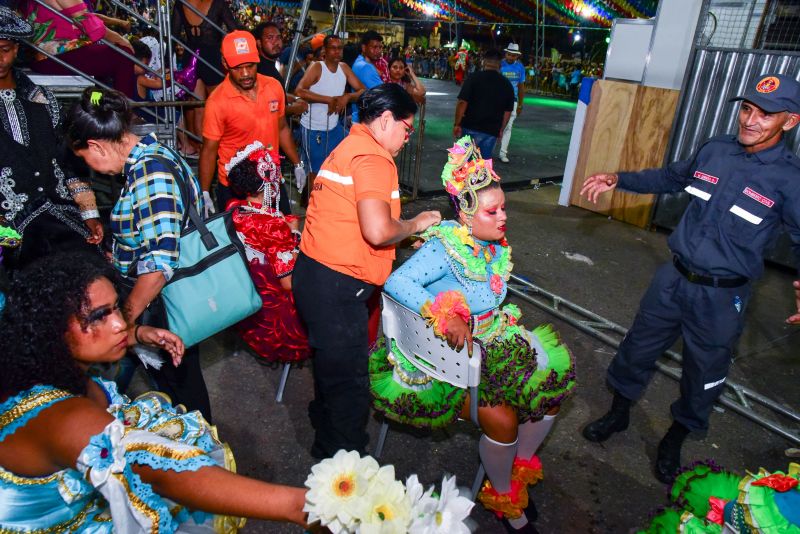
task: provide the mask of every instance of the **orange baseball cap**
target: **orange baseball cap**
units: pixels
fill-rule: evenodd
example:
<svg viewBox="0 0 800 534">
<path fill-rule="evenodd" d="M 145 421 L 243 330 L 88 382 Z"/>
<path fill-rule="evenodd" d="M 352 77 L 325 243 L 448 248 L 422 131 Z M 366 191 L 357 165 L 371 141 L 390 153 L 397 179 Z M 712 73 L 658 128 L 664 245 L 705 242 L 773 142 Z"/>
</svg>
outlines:
<svg viewBox="0 0 800 534">
<path fill-rule="evenodd" d="M 311 38 L 310 44 L 312 49 L 315 50 L 319 48 L 323 45 L 325 38 L 325 34 L 319 33 L 315 35 Z"/>
<path fill-rule="evenodd" d="M 230 33 L 225 36 L 222 43 L 222 54 L 229 68 L 233 68 L 246 63 L 259 63 L 260 59 L 254 38 L 250 32 L 238 30 Z"/>
</svg>

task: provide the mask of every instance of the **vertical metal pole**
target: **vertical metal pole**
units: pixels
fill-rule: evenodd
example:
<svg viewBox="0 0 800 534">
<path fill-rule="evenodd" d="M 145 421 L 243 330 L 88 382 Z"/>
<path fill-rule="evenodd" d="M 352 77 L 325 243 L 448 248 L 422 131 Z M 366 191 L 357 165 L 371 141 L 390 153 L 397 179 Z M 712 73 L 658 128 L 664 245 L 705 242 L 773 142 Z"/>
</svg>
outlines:
<svg viewBox="0 0 800 534">
<path fill-rule="evenodd" d="M 284 365 L 282 370 L 279 384 L 276 396 L 276 403 L 281 403 L 282 402 L 290 370 L 291 370 L 291 363 L 286 362 Z"/>
<path fill-rule="evenodd" d="M 539 12 L 540 10 L 539 5 L 540 1 L 537 0 L 535 11 L 535 36 L 533 56 L 534 56 L 534 64 L 537 71 L 541 72 L 541 59 L 539 55 L 540 37 L 540 30 L 539 23 L 540 25 Z M 536 75 L 534 79 L 534 89 L 538 92 L 542 91 L 539 85 L 540 76 Z"/>
<path fill-rule="evenodd" d="M 299 47 L 299 45 L 306 18 L 307 18 L 310 4 L 310 0 L 303 0 L 303 3 L 300 16 L 296 28 L 291 48 L 286 76 L 284 82 L 284 91 L 288 93 L 288 86 L 291 79 L 292 71 Z"/>
<path fill-rule="evenodd" d="M 175 101 L 176 84 L 173 70 L 174 66 L 172 61 L 173 57 L 173 48 L 171 36 L 172 35 L 170 14 L 167 9 L 169 4 L 166 0 L 163 4 L 164 14 L 163 20 L 164 36 L 166 47 L 164 47 L 165 60 L 162 63 L 164 70 L 165 79 L 168 71 L 171 83 L 167 93 L 169 100 Z M 178 122 L 177 118 L 178 108 L 171 105 L 168 109 L 168 116 L 173 127 L 174 147 L 177 147 L 178 141 Z M 182 107 L 180 112 L 185 114 L 185 111 Z M 189 124 L 184 122 L 185 126 Z"/>
<path fill-rule="evenodd" d="M 170 96 L 170 91 L 167 85 L 167 70 L 168 64 L 165 55 L 164 37 L 168 30 L 165 26 L 166 13 L 166 3 L 159 2 L 157 5 L 157 22 L 159 33 L 158 38 L 162 72 L 160 73 L 162 85 L 163 100 L 172 100 Z M 173 148 L 177 146 L 175 115 L 175 108 L 171 106 L 163 108 L 163 121 L 165 125 L 169 130 L 169 138 L 162 140 Z M 162 118 L 160 112 L 157 107 L 155 123 L 160 125 Z"/>
<path fill-rule="evenodd" d="M 454 10 L 455 32 L 455 50 L 457 51 L 459 48 L 460 34 L 458 20 L 458 0 L 453 0 Z"/>
<path fill-rule="evenodd" d="M 346 0 L 341 0 L 338 4 L 338 14 L 337 12 L 333 31 L 333 35 L 338 35 L 342 26 L 343 21 L 346 10 Z"/>
</svg>

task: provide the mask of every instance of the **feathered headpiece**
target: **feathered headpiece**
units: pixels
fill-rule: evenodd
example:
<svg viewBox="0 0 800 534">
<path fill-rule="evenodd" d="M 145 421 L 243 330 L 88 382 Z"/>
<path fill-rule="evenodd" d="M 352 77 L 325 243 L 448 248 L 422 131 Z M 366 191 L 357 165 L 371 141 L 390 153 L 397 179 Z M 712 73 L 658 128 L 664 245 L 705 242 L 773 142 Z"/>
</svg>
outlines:
<svg viewBox="0 0 800 534">
<path fill-rule="evenodd" d="M 478 191 L 494 182 L 500 182 L 500 177 L 494 172 L 491 158 L 487 160 L 482 158 L 478 147 L 470 136 L 465 136 L 456 141 L 452 148 L 448 149 L 448 162 L 444 167 L 441 178 L 447 192 L 457 198 L 459 210 L 468 215 L 474 214 L 478 206 L 477 195 Z"/>
<path fill-rule="evenodd" d="M 239 151 L 225 166 L 225 171 L 229 174 L 234 167 L 246 160 L 255 162 L 257 173 L 264 183 L 261 188 L 264 196 L 262 207 L 277 214 L 280 197 L 280 185 L 282 178 L 279 162 L 280 158 L 279 154 L 272 151 L 271 147 L 266 147 L 259 141 L 255 141 Z"/>
</svg>

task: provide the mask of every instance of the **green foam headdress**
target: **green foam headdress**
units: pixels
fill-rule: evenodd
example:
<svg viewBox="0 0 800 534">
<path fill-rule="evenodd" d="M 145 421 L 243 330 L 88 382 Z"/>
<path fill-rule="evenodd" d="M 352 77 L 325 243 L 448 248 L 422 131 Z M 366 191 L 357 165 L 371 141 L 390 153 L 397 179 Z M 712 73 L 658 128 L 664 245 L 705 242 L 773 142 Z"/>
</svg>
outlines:
<svg viewBox="0 0 800 534">
<path fill-rule="evenodd" d="M 0 226 L 0 246 L 4 247 L 13 248 L 18 246 L 21 242 L 21 235 L 11 228 L 10 227 Z"/>
<path fill-rule="evenodd" d="M 459 210 L 468 215 L 474 214 L 477 209 L 478 203 L 477 195 L 479 190 L 489 185 L 493 182 L 499 182 L 500 178 L 493 170 L 492 159 L 483 160 L 479 149 L 470 136 L 462 136 L 448 151 L 448 161 L 442 172 L 441 178 L 447 192 L 458 198 Z"/>
</svg>

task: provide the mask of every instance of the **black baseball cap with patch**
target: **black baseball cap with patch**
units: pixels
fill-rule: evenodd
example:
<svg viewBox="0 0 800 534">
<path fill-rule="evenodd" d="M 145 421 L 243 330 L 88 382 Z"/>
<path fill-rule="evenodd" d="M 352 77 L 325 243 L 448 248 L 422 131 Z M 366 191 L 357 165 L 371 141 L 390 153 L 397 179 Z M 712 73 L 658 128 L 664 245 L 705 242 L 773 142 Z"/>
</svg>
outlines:
<svg viewBox="0 0 800 534">
<path fill-rule="evenodd" d="M 781 74 L 763 74 L 750 83 L 747 90 L 744 94 L 732 98 L 728 101 L 744 100 L 754 104 L 768 113 L 787 111 L 791 113 L 800 113 L 800 82 L 789 76 Z"/>
<path fill-rule="evenodd" d="M 33 29 L 30 23 L 23 19 L 12 10 L 6 7 L 0 6 L 0 39 L 16 41 L 26 38 L 30 38 L 33 34 Z"/>
</svg>

